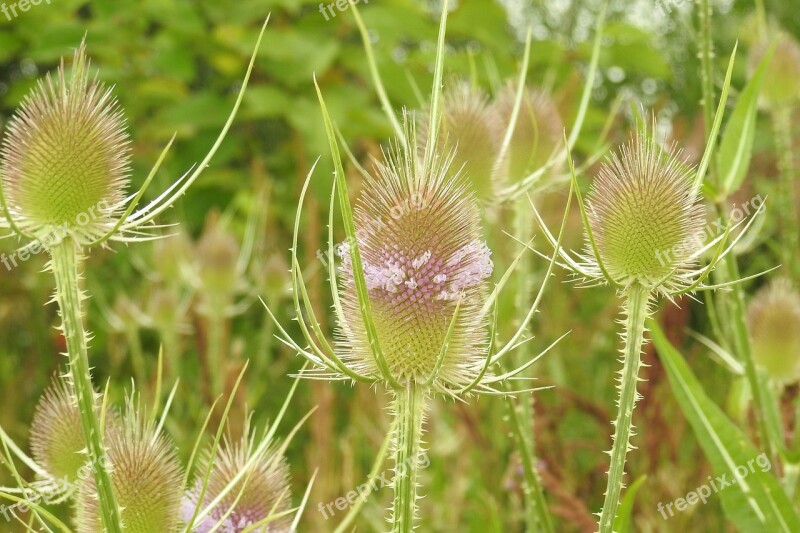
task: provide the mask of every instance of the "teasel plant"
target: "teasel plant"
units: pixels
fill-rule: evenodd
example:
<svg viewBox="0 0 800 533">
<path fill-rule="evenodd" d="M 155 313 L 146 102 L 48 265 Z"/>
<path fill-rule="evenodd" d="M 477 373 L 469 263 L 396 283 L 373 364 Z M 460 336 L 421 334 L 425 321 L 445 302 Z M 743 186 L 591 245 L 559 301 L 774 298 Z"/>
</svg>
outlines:
<svg viewBox="0 0 800 533">
<path fill-rule="evenodd" d="M 514 389 L 516 378 L 556 344 L 510 371 L 497 371 L 505 357 L 529 339 L 525 332 L 543 297 L 546 282 L 541 285 L 518 329 L 504 345 L 497 347 L 495 338 L 498 295 L 513 271 L 514 263 L 491 291 L 489 278 L 493 270 L 489 249 L 482 240 L 479 206 L 463 175 L 450 173 L 454 154 L 439 152 L 438 135 L 442 117 L 441 102 L 444 39 L 447 19 L 447 1 L 441 16 L 427 138 L 421 139 L 407 116 L 400 136 L 375 165 L 375 172 L 367 179 L 362 196 L 352 209 L 336 133 L 319 86 L 317 90 L 335 168 L 328 223 L 328 273 L 337 326 L 336 341 L 328 341 L 314 312 L 298 258 L 298 238 L 303 203 L 314 169 L 309 174 L 300 195 L 291 253 L 294 308 L 304 341 L 295 341 L 266 304 L 281 341 L 309 361 L 310 367 L 300 373 L 302 377 L 386 387 L 392 396 L 390 408 L 394 418 L 391 431 L 395 468 L 393 505 L 389 519 L 394 533 L 413 531 L 416 524 L 420 457 L 423 452 L 423 425 L 433 396 L 463 401 L 476 394 L 507 396 L 532 392 L 535 388 Z M 337 199 L 346 235 L 345 242 L 336 247 L 334 236 L 334 213 Z M 545 279 L 550 278 L 556 258 L 552 257 Z M 342 260 L 338 268 L 333 260 L 337 254 Z"/>
<path fill-rule="evenodd" d="M 515 236 L 523 242 L 533 238 L 526 196 L 570 182 L 569 175 L 564 173 L 567 152 L 560 144 L 561 126 L 554 105 L 541 93 L 527 88 L 532 33 L 529 29 L 526 37 L 517 79 L 497 91 L 491 100 L 475 83 L 474 68 L 472 81 L 448 79 L 441 96 L 441 119 L 439 125 L 437 148 L 441 151 L 452 150 L 453 158 L 449 174 L 461 174 L 479 200 L 484 218 L 496 226 L 501 212 L 507 208 L 513 212 Z M 550 531 L 552 526 L 536 467 L 538 462 L 535 456 L 532 397 L 507 398 L 506 404 L 524 475 L 523 492 L 526 522 L 530 530 Z M 370 73 L 378 98 L 400 145 L 407 149 L 406 135 L 390 101 L 379 71 L 369 33 L 355 2 L 350 1 L 351 9 L 362 39 Z M 569 138 L 569 148 L 574 146 L 582 130 L 597 73 L 605 23 L 606 6 L 604 2 L 598 20 L 585 82 Z M 514 312 L 520 320 L 525 316 L 532 288 L 533 268 L 526 256 L 516 258 L 519 282 Z M 608 150 L 603 141 L 610 130 L 618 108 L 618 99 L 599 138 L 598 147 L 585 163 L 587 169 Z M 416 116 L 422 138 L 427 138 L 434 101 L 425 102 L 418 96 L 424 110 Z M 522 365 L 531 354 L 523 348 L 516 352 L 512 365 Z M 361 168 L 347 149 L 354 167 Z M 554 130 L 558 133 L 554 140 L 549 136 Z"/>
<path fill-rule="evenodd" d="M 636 389 L 642 364 L 641 356 L 646 340 L 646 320 L 653 315 L 657 300 L 663 298 L 673 302 L 680 297 L 729 287 L 750 279 L 754 276 L 718 284 L 707 283 L 710 274 L 744 237 L 764 208 L 763 204 L 749 220 L 729 221 L 721 235 L 706 235 L 705 209 L 700 186 L 707 168 L 707 156 L 697 169 L 687 165 L 675 145 L 662 145 L 655 138 L 655 122 L 649 130 L 640 122 L 638 130 L 629 141 L 605 160 L 593 182 L 585 203 L 579 188 L 571 156 L 568 161 L 584 227 L 586 245 L 584 251 L 571 253 L 559 247 L 533 203 L 531 207 L 537 222 L 559 259 L 559 264 L 572 274 L 579 287 L 609 285 L 616 288 L 621 301 L 622 368 L 618 380 L 617 416 L 612 422 L 614 429 L 606 492 L 598 526 L 600 533 L 607 533 L 613 530 L 623 484 L 624 469 L 627 453 L 632 449 L 633 411 L 640 396 Z M 701 260 L 708 256 L 708 264 L 702 267 Z"/>
<path fill-rule="evenodd" d="M 786 241 L 781 260 L 791 271 L 794 281 L 800 281 L 800 270 L 797 251 L 800 246 L 800 213 L 794 147 L 792 116 L 800 103 L 800 44 L 787 32 L 778 29 L 777 35 L 770 39 L 764 33 L 759 41 L 751 48 L 748 63 L 749 70 L 754 73 L 766 57 L 768 64 L 765 76 L 771 81 L 761 89 L 759 104 L 769 115 L 772 127 L 779 174 L 778 201 L 776 205 L 780 218 L 780 230 L 782 238 Z"/>
<path fill-rule="evenodd" d="M 130 176 L 130 151 L 124 116 L 111 90 L 91 74 L 84 42 L 76 50 L 69 75 L 63 59 L 55 76 L 47 75 L 24 100 L 8 124 L 0 155 L 2 217 L 0 227 L 10 230 L 10 236 L 27 241 L 22 250 L 38 252 L 45 250 L 50 258 L 48 268 L 55 278 L 56 289 L 53 301 L 57 303 L 62 322 L 61 329 L 67 344 L 67 379 L 76 397 L 89 463 L 98 466 L 92 469 L 102 525 L 107 532 L 119 532 L 123 526 L 120 508 L 105 459 L 107 455 L 96 407 L 97 395 L 92 384 L 88 354 L 89 335 L 84 326 L 84 301 L 88 297 L 81 285 L 83 260 L 90 249 L 108 246 L 110 242 L 134 243 L 158 238 L 155 220 L 182 196 L 207 166 L 225 137 L 239 108 L 254 65 L 257 50 L 266 27 L 264 23 L 232 111 L 215 142 L 200 164 L 180 178 L 148 204 L 138 206 L 169 150 L 172 140 L 168 143 L 139 190 L 132 195 L 127 192 Z"/>
<path fill-rule="evenodd" d="M 211 398 L 215 398 L 225 390 L 228 373 L 226 362 L 231 362 L 229 333 L 231 319 L 247 310 L 256 298 L 256 290 L 248 283 L 246 274 L 250 265 L 258 226 L 264 224 L 259 209 L 253 209 L 249 216 L 241 244 L 229 227 L 231 223 L 230 212 L 223 216 L 216 212 L 209 213 L 204 230 L 194 247 L 194 258 L 186 273 L 189 283 L 199 300 L 197 310 L 205 322 L 205 367 L 209 378 Z"/>
</svg>

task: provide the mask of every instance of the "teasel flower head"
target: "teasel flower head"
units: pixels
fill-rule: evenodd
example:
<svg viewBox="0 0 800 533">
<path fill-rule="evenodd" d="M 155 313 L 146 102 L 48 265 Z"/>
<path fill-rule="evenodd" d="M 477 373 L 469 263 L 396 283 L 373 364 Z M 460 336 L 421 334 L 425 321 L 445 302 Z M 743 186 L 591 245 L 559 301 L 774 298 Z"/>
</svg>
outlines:
<svg viewBox="0 0 800 533">
<path fill-rule="evenodd" d="M 31 448 L 34 461 L 46 471 L 48 477 L 72 485 L 77 481 L 81 468 L 86 464 L 85 443 L 77 403 L 71 390 L 63 379 L 56 377 L 47 388 L 36 407 L 30 431 Z"/>
<path fill-rule="evenodd" d="M 800 99 L 800 44 L 788 33 L 780 31 L 775 39 L 775 49 L 765 73 L 765 78 L 770 81 L 762 85 L 759 103 L 765 109 L 771 111 L 780 111 L 797 104 Z M 772 46 L 773 38 L 763 40 L 752 47 L 748 59 L 749 71 L 754 72 Z"/>
<path fill-rule="evenodd" d="M 242 437 L 238 441 L 227 437 L 213 455 L 208 450 L 199 463 L 198 476 L 194 487 L 184 496 L 183 507 L 184 522 L 189 523 L 198 510 L 206 507 L 218 499 L 221 494 L 226 493 L 204 518 L 196 522 L 193 531 L 204 533 L 211 531 L 218 524 L 222 523 L 217 531 L 236 533 L 258 524 L 258 531 L 287 532 L 291 530 L 292 517 L 288 512 L 291 508 L 289 468 L 280 448 L 275 445 L 265 446 L 256 444 L 255 434 L 247 423 Z M 210 472 L 204 491 L 204 475 Z M 240 476 L 240 480 L 230 486 L 236 476 Z"/>
<path fill-rule="evenodd" d="M 222 226 L 216 213 L 208 217 L 204 231 L 195 248 L 196 265 L 198 278 L 204 290 L 216 295 L 234 295 L 239 277 L 238 266 L 240 254 L 240 247 L 235 237 Z"/>
<path fill-rule="evenodd" d="M 183 475 L 172 444 L 149 423 L 145 422 L 129 401 L 128 409 L 119 426 L 112 431 L 106 431 L 104 440 L 113 488 L 120 508 L 123 530 L 132 533 L 150 533 L 156 531 L 168 533 L 177 531 L 180 525 L 181 498 L 184 492 Z M 93 533 L 102 530 L 99 504 L 93 475 L 89 470 L 80 481 L 76 503 L 76 519 L 77 531 L 81 533 Z"/>
<path fill-rule="evenodd" d="M 481 369 L 487 341 L 486 324 L 479 312 L 487 296 L 492 269 L 491 252 L 481 238 L 479 208 L 462 180 L 447 177 L 452 161 L 440 159 L 430 170 L 420 169 L 413 159 L 394 151 L 385 162 L 377 164 L 377 177 L 367 182 L 355 209 L 355 221 L 363 267 L 377 334 L 390 371 L 397 381 L 423 381 L 433 373 L 457 306 L 458 314 L 453 325 L 448 349 L 438 374 L 440 380 L 453 387 L 466 383 Z M 340 271 L 344 320 L 340 325 L 340 343 L 344 359 L 361 373 L 373 374 L 378 371 L 370 350 L 361 315 L 353 277 L 352 260 L 347 243 L 338 247 L 343 266 Z"/>
<path fill-rule="evenodd" d="M 800 380 L 800 295 L 787 279 L 778 279 L 760 291 L 750 303 L 747 315 L 751 336 L 753 356 L 758 364 L 763 367 L 774 381 L 784 384 L 794 383 Z"/>
<path fill-rule="evenodd" d="M 544 284 L 518 330 L 504 346 L 495 346 L 491 317 L 508 276 L 491 292 L 492 254 L 481 236 L 481 220 L 477 200 L 462 174 L 452 174 L 453 155 L 429 148 L 438 144 L 425 139 L 426 150 L 421 149 L 413 126 L 406 125 L 405 142 L 398 141 L 375 166 L 375 172 L 367 181 L 353 212 L 350 206 L 342 170 L 338 167 L 335 182 L 348 239 L 336 247 L 330 227 L 327 266 L 338 324 L 336 342 L 327 341 L 310 306 L 297 255 L 298 234 L 296 230 L 292 252 L 292 280 L 295 308 L 307 344 L 305 348 L 292 339 L 267 306 L 282 341 L 313 363 L 300 374 L 308 378 L 381 383 L 396 391 L 406 384 L 416 384 L 423 390 L 457 397 L 474 393 L 501 394 L 494 385 L 518 374 L 539 358 L 534 358 L 521 367 L 501 375 L 491 373 L 497 363 L 526 337 L 526 329 L 539 304 Z M 303 202 L 310 182 L 310 172 L 300 198 L 295 229 L 299 228 Z"/>
<path fill-rule="evenodd" d="M 459 173 L 481 202 L 494 199 L 493 173 L 502 140 L 503 128 L 498 115 L 492 108 L 485 93 L 465 82 L 455 79 L 448 83 L 442 96 L 442 114 L 438 145 L 440 153 L 453 153 L 453 159 L 446 169 L 446 178 L 454 179 Z M 428 138 L 428 114 L 423 112 L 420 124 L 420 138 Z"/>
<path fill-rule="evenodd" d="M 83 43 L 75 53 L 71 74 L 67 75 L 63 60 L 54 79 L 48 74 L 24 100 L 8 125 L 8 133 L 2 145 L 2 182 L 9 208 L 20 228 L 37 236 L 46 235 L 52 228 L 66 225 L 89 237 L 105 233 L 123 205 L 130 169 L 129 139 L 123 114 L 110 89 L 90 75 L 90 65 Z"/>
<path fill-rule="evenodd" d="M 687 166 L 674 147 L 661 147 L 646 129 L 634 135 L 631 140 L 605 161 L 595 179 L 585 204 L 578 191 L 587 243 L 583 253 L 571 254 L 560 248 L 556 249 L 562 264 L 586 285 L 607 284 L 624 289 L 636 284 L 650 292 L 670 298 L 695 291 L 717 289 L 721 285 L 709 286 L 704 283 L 721 258 L 730 252 L 751 226 L 757 215 L 763 212 L 763 203 L 749 219 L 732 217 L 721 234 L 714 234 L 715 225 L 707 224 L 697 181 L 698 171 Z M 537 222 L 544 230 L 552 246 L 556 240 L 548 232 L 536 208 L 532 205 Z M 710 256 L 709 264 L 702 269 L 699 264 L 705 253 Z M 577 185 L 572 160 L 568 159 L 575 189 Z M 729 241 L 732 231 L 737 231 L 737 236 Z"/>
<path fill-rule="evenodd" d="M 240 105 L 255 58 L 254 54 L 234 108 L 217 141 L 199 165 L 176 181 L 153 201 L 138 209 L 139 203 L 166 156 L 174 138 L 169 142 L 138 192 L 127 191 L 131 176 L 129 138 L 123 113 L 110 89 L 92 74 L 84 43 L 77 47 L 69 74 L 63 59 L 54 76 L 49 74 L 34 87 L 10 120 L 0 153 L 0 227 L 49 249 L 67 238 L 84 248 L 106 244 L 109 240 L 128 242 L 157 238 L 155 218 L 168 209 L 184 194 L 207 166 L 226 134 Z"/>
<path fill-rule="evenodd" d="M 528 89 L 523 92 L 520 107 L 513 132 L 507 149 L 498 160 L 494 170 L 494 178 L 498 185 L 507 186 L 522 181 L 535 171 L 547 165 L 555 153 L 562 149 L 562 142 L 564 127 L 557 107 L 549 95 L 540 90 Z M 512 118 L 517 92 L 513 85 L 507 85 L 496 97 L 491 109 L 493 115 L 497 115 L 503 124 L 509 124 Z M 558 166 L 552 166 L 551 173 L 555 173 L 561 170 Z"/>
</svg>

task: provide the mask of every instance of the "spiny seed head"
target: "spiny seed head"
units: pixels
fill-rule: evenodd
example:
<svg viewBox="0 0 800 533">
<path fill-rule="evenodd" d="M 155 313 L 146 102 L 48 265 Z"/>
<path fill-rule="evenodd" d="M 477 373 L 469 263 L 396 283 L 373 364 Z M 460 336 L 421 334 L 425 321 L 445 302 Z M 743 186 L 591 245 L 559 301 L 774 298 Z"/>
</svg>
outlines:
<svg viewBox="0 0 800 533">
<path fill-rule="evenodd" d="M 704 211 L 692 186 L 691 173 L 674 151 L 661 147 L 644 132 L 637 135 L 604 163 L 593 185 L 587 201 L 590 224 L 602 262 L 612 279 L 623 287 L 635 281 L 651 287 L 673 273 L 678 274 L 692 266 L 696 259 L 692 256 L 703 247 Z"/>
<path fill-rule="evenodd" d="M 54 80 L 49 73 L 26 98 L 9 123 L 2 147 L 2 184 L 12 216 L 21 228 L 39 236 L 63 225 L 88 234 L 102 234 L 113 226 L 111 222 L 123 202 L 130 168 L 129 140 L 123 115 L 111 91 L 95 79 L 90 78 L 90 67 L 83 43 L 75 52 L 71 75 L 67 76 L 63 59 Z"/>
<path fill-rule="evenodd" d="M 196 249 L 198 273 L 203 286 L 209 293 L 226 295 L 234 291 L 238 277 L 236 269 L 240 251 L 238 242 L 230 233 L 223 228 L 216 215 L 212 215 L 207 219 L 205 229 Z"/>
<path fill-rule="evenodd" d="M 448 85 L 442 96 L 442 113 L 438 144 L 440 153 L 454 153 L 453 161 L 448 170 L 448 177 L 452 178 L 459 172 L 464 176 L 479 199 L 490 200 L 494 192 L 492 180 L 492 175 L 502 138 L 503 129 L 498 116 L 491 108 L 487 96 L 479 89 L 472 87 L 467 83 L 456 81 Z M 428 112 L 422 114 L 420 138 L 428 138 Z"/>
<path fill-rule="evenodd" d="M 56 377 L 46 389 L 35 410 L 30 432 L 31 438 L 31 448 L 34 460 L 52 477 L 58 480 L 63 480 L 71 484 L 77 480 L 80 469 L 87 461 L 84 437 L 76 399 L 64 380 Z"/>
<path fill-rule="evenodd" d="M 765 79 L 760 92 L 760 105 L 768 110 L 775 111 L 797 103 L 800 98 L 800 44 L 790 35 L 784 32 L 779 32 L 775 52 L 765 73 Z M 772 44 L 772 37 L 755 45 L 750 51 L 748 65 L 751 72 L 755 70 Z"/>
<path fill-rule="evenodd" d="M 487 246 L 481 239 L 479 210 L 475 199 L 461 178 L 450 178 L 452 160 L 435 157 L 430 169 L 417 160 L 418 149 L 410 148 L 409 153 L 393 152 L 388 155 L 385 162 L 377 163 L 377 177 L 368 181 L 355 209 L 356 233 L 374 321 L 383 355 L 394 378 L 399 381 L 426 381 L 434 369 L 458 302 L 460 306 L 453 334 L 437 380 L 446 386 L 467 384 L 481 368 L 487 336 L 480 314 L 493 266 Z M 359 373 L 373 375 L 378 372 L 366 333 L 356 292 L 349 245 L 339 245 L 344 323 L 340 325 L 339 339 L 346 359 Z"/>
<path fill-rule="evenodd" d="M 520 109 L 508 149 L 495 168 L 495 179 L 503 183 L 513 183 L 523 179 L 545 164 L 552 155 L 563 143 L 563 124 L 556 105 L 546 93 L 536 90 L 526 90 L 522 96 Z M 508 124 L 512 117 L 516 96 L 516 88 L 512 85 L 508 85 L 498 95 L 492 107 L 493 114 L 499 117 L 503 124 Z"/>
<path fill-rule="evenodd" d="M 213 457 L 207 452 L 200 462 L 198 471 L 200 475 L 193 489 L 185 496 L 183 508 L 184 519 L 187 523 L 195 511 L 202 487 L 203 477 L 211 464 L 211 472 L 201 508 L 210 504 L 240 472 L 246 470 L 245 475 L 211 512 L 194 530 L 199 533 L 207 533 L 234 507 L 218 531 L 239 532 L 268 518 L 289 510 L 291 506 L 291 494 L 289 488 L 289 469 L 284 457 L 273 447 L 264 447 L 252 465 L 246 469 L 246 465 L 258 451 L 255 441 L 255 434 L 246 429 L 242 438 L 234 442 L 226 438 Z M 261 531 L 278 532 L 290 531 L 291 517 L 287 515 L 269 522 Z"/>
<path fill-rule="evenodd" d="M 143 422 L 130 406 L 128 412 L 117 429 L 105 433 L 105 441 L 112 485 L 119 505 L 124 531 L 132 533 L 175 532 L 179 527 L 181 500 L 184 490 L 181 470 L 171 443 L 162 435 L 157 434 L 152 426 Z M 80 481 L 79 493 L 76 503 L 76 518 L 77 530 L 81 533 L 94 533 L 102 530 L 98 497 L 93 474 L 89 470 Z"/>
<path fill-rule="evenodd" d="M 800 295 L 788 280 L 779 279 L 761 290 L 752 301 L 748 309 L 748 321 L 752 338 L 752 351 L 757 363 L 764 367 L 774 380 L 784 383 L 796 382 L 800 377 Z"/>
</svg>

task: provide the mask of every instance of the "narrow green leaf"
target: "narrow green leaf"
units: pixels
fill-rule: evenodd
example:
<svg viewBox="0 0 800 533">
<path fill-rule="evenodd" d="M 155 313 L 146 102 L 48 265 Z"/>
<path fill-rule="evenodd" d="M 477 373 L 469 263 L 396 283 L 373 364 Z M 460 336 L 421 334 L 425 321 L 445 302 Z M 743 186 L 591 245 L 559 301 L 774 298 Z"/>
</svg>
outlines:
<svg viewBox="0 0 800 533">
<path fill-rule="evenodd" d="M 628 488 L 620 503 L 614 525 L 614 531 L 618 533 L 630 533 L 633 531 L 632 527 L 632 514 L 634 507 L 636 496 L 646 480 L 648 476 L 641 476 Z"/>
<path fill-rule="evenodd" d="M 745 177 L 750 164 L 757 120 L 757 106 L 760 92 L 766 71 L 774 51 L 774 44 L 762 59 L 755 73 L 742 92 L 734 108 L 732 115 L 723 132 L 719 153 L 718 165 L 722 186 L 722 194 L 726 196 L 736 191 L 741 185 Z"/>
<path fill-rule="evenodd" d="M 755 533 L 800 531 L 800 519 L 771 470 L 773 465 L 769 463 L 766 453 L 760 453 L 744 434 L 707 395 L 682 356 L 669 342 L 656 322 L 651 320 L 648 324 L 652 338 L 666 371 L 674 395 L 691 426 L 699 443 L 712 467 L 714 477 L 701 485 L 709 491 L 706 500 L 718 496 L 728 519 L 741 531 Z M 691 490 L 697 495 L 702 488 L 686 487 L 686 498 Z M 696 501 L 694 505 L 701 505 L 703 501 Z M 663 513 L 669 518 L 666 509 Z"/>
</svg>

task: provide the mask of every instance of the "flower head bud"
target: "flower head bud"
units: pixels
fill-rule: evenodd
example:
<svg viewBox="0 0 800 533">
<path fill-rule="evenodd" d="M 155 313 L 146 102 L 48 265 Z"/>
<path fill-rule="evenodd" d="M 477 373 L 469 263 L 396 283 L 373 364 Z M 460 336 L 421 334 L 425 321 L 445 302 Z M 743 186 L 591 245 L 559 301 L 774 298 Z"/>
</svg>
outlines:
<svg viewBox="0 0 800 533">
<path fill-rule="evenodd" d="M 796 103 L 800 100 L 800 46 L 792 36 L 784 32 L 780 32 L 777 38 L 777 43 L 774 54 L 765 73 L 766 82 L 762 86 L 760 96 L 760 104 L 767 110 L 776 111 Z M 772 39 L 761 42 L 752 47 L 748 60 L 749 69 L 754 72 L 771 45 Z"/>
<path fill-rule="evenodd" d="M 788 280 L 778 280 L 760 291 L 751 302 L 748 311 L 748 319 L 752 341 L 753 355 L 757 363 L 763 367 L 774 380 L 784 383 L 796 382 L 800 377 L 800 296 Z"/>
<path fill-rule="evenodd" d="M 512 183 L 520 181 L 544 165 L 562 144 L 563 124 L 556 105 L 548 95 L 540 91 L 528 90 L 523 93 L 520 109 L 508 149 L 495 168 L 495 179 L 503 183 Z M 503 124 L 508 124 L 512 117 L 516 96 L 516 88 L 509 84 L 497 97 L 492 107 L 493 114 L 499 117 Z"/>
<path fill-rule="evenodd" d="M 196 249 L 198 274 L 205 290 L 214 295 L 225 295 L 232 294 L 235 290 L 238 277 L 237 272 L 237 264 L 240 252 L 239 245 L 236 239 L 221 226 L 217 216 L 211 216 L 207 219 L 205 228 Z"/>
<path fill-rule="evenodd" d="M 411 154 L 394 153 L 377 166 L 377 177 L 368 181 L 355 209 L 355 228 L 375 325 L 382 352 L 390 371 L 397 381 L 425 381 L 434 370 L 457 305 L 459 309 L 447 352 L 438 373 L 438 379 L 449 384 L 469 382 L 480 369 L 487 337 L 480 313 L 493 267 L 489 249 L 481 239 L 479 207 L 463 180 L 449 178 L 451 159 L 436 158 L 429 169 L 415 159 L 418 149 L 410 148 Z M 341 325 L 340 337 L 345 359 L 363 374 L 376 374 L 376 365 L 364 327 L 355 287 L 349 246 L 343 243 L 338 249 L 343 262 L 341 267 L 342 301 L 345 323 Z"/>
<path fill-rule="evenodd" d="M 284 457 L 274 448 L 266 447 L 259 452 L 255 443 L 254 435 L 247 427 L 243 436 L 238 442 L 232 442 L 226 438 L 212 459 L 209 453 L 201 460 L 198 471 L 204 474 L 211 464 L 211 472 L 204 496 L 203 509 L 218 497 L 235 476 L 244 470 L 248 462 L 258 453 L 258 458 L 254 461 L 240 481 L 235 485 L 205 519 L 201 520 L 194 531 L 206 533 L 227 515 L 219 531 L 238 532 L 290 509 L 291 505 L 291 494 L 289 488 L 289 469 Z M 192 491 L 187 494 L 183 507 L 184 517 L 187 522 L 195 512 L 203 480 L 201 475 Z M 259 531 L 282 532 L 290 530 L 291 517 L 287 515 L 270 521 Z"/>
<path fill-rule="evenodd" d="M 696 255 L 704 246 L 704 211 L 692 186 L 692 174 L 673 151 L 663 149 L 645 133 L 640 133 L 604 163 L 593 185 L 587 201 L 589 218 L 600 260 L 614 282 L 623 286 L 636 282 L 652 287 L 672 276 L 679 276 L 696 263 Z"/>
<path fill-rule="evenodd" d="M 112 226 L 112 220 L 123 202 L 130 169 L 129 141 L 122 113 L 110 91 L 102 83 L 90 77 L 88 60 L 85 55 L 85 48 L 82 44 L 75 53 L 71 74 L 67 76 L 63 60 L 54 79 L 49 75 L 28 95 L 9 123 L 8 132 L 2 146 L 2 186 L 6 196 L 10 213 L 22 230 L 38 236 L 52 232 L 54 227 L 65 227 L 85 235 L 102 234 Z"/>
<path fill-rule="evenodd" d="M 35 410 L 30 432 L 33 458 L 52 478 L 65 481 L 71 484 L 77 480 L 80 469 L 87 461 L 84 436 L 76 400 L 73 394 L 62 379 L 54 378 L 42 396 Z"/>
<path fill-rule="evenodd" d="M 492 177 L 502 138 L 503 130 L 497 115 L 489 105 L 487 96 L 481 91 L 463 82 L 457 82 L 447 87 L 442 97 L 442 113 L 438 144 L 440 153 L 454 153 L 453 160 L 448 169 L 448 177 L 452 178 L 460 171 L 479 199 L 484 200 L 490 199 L 494 192 Z M 428 138 L 428 114 L 424 112 L 420 130 L 420 138 Z"/>
<path fill-rule="evenodd" d="M 124 531 L 132 533 L 176 532 L 180 522 L 180 508 L 183 491 L 183 477 L 173 447 L 166 438 L 156 433 L 153 427 L 141 421 L 130 406 L 126 417 L 114 431 L 106 432 L 105 441 L 113 488 L 119 505 Z M 76 503 L 76 516 L 77 530 L 81 533 L 91 533 L 102 531 L 100 511 L 94 477 L 90 469 L 85 473 L 80 482 L 79 493 Z"/>
</svg>

